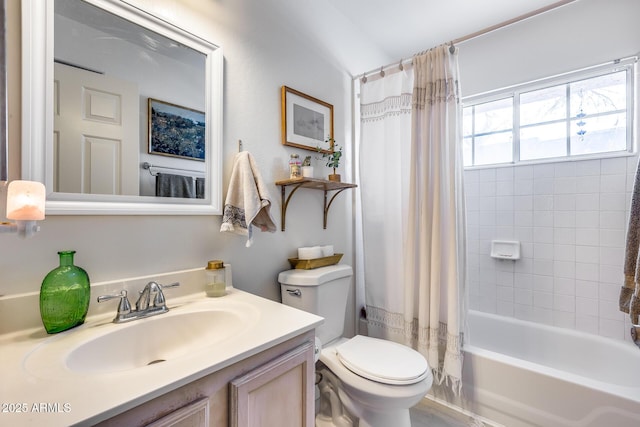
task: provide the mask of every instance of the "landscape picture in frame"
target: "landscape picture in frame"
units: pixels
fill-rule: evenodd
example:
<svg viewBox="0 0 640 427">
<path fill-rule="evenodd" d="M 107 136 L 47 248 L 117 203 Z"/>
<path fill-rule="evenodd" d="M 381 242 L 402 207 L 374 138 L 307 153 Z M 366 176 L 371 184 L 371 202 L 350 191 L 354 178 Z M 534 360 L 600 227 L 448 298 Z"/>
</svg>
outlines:
<svg viewBox="0 0 640 427">
<path fill-rule="evenodd" d="M 330 152 L 330 144 L 326 141 L 333 138 L 333 106 L 325 102 L 286 86 L 282 86 L 281 100 L 282 104 L 282 144 L 313 151 Z"/>
<path fill-rule="evenodd" d="M 149 132 L 149 153 L 153 154 L 170 156 L 200 161 L 205 161 L 205 113 L 200 111 L 170 103 L 149 98 L 148 102 Z"/>
</svg>

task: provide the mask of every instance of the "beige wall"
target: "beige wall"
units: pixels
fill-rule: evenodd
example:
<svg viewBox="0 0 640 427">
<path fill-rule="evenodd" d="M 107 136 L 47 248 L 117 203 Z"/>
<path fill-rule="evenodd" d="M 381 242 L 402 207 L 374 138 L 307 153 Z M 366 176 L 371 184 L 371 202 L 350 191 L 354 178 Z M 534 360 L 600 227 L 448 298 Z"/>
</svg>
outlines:
<svg viewBox="0 0 640 427">
<path fill-rule="evenodd" d="M 459 62 L 463 96 L 470 96 L 600 64 L 619 58 L 634 56 L 640 52 L 640 26 L 636 23 L 640 9 L 640 2 L 633 0 L 581 0 L 460 44 Z"/>
<path fill-rule="evenodd" d="M 219 233 L 221 216 L 49 216 L 41 223 L 42 231 L 31 239 L 21 239 L 14 235 L 0 235 L 0 296 L 37 291 L 45 274 L 57 265 L 57 250 L 76 249 L 76 262 L 87 270 L 93 282 L 203 266 L 210 259 L 221 259 L 233 265 L 234 286 L 271 299 L 280 300 L 277 273 L 289 267 L 287 258 L 296 255 L 296 247 L 317 244 L 334 244 L 336 251 L 346 254 L 342 262 L 352 263 L 352 190 L 337 197 L 331 208 L 327 230 L 322 229 L 322 191 L 300 190 L 288 207 L 286 232 L 266 233 L 256 232 L 254 246 L 246 249 L 244 237 Z M 285 24 L 277 9 L 256 1 L 219 2 L 195 0 L 138 0 L 133 3 L 221 46 L 224 52 L 224 191 L 225 195 L 238 138 L 243 140 L 245 149 L 254 155 L 267 183 L 288 177 L 287 162 L 291 152 L 306 153 L 282 145 L 280 131 L 280 86 L 286 85 L 333 104 L 335 116 L 335 137 L 348 145 L 351 138 L 351 79 L 336 63 L 325 48 Z M 20 0 L 8 0 L 8 22 L 10 179 L 19 179 L 20 155 Z M 280 225 L 280 189 L 273 184 L 270 188 L 273 203 L 272 214 Z M 353 321 L 347 321 L 348 332 L 353 332 Z M 348 170 L 343 170 L 343 177 L 350 178 Z M 4 197 L 0 209 L 4 212 Z"/>
</svg>

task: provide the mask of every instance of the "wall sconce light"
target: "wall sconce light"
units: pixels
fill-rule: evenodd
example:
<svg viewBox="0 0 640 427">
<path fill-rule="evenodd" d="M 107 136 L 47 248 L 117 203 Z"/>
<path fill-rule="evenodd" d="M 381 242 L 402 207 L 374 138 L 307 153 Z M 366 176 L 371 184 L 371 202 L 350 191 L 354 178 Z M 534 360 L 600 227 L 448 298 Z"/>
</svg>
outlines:
<svg viewBox="0 0 640 427">
<path fill-rule="evenodd" d="M 41 228 L 35 222 L 45 219 L 45 205 L 46 191 L 45 187 L 42 183 L 33 181 L 16 180 L 9 183 L 7 190 L 6 217 L 10 220 L 14 220 L 16 223 L 8 222 L 0 223 L 0 232 L 17 233 L 22 237 L 29 237 Z"/>
</svg>

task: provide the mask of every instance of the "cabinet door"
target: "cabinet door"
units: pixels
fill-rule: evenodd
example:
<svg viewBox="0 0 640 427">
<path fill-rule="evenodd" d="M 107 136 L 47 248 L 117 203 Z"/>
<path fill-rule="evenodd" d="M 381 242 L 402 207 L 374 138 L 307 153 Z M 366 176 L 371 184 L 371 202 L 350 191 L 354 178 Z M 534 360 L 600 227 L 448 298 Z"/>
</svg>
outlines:
<svg viewBox="0 0 640 427">
<path fill-rule="evenodd" d="M 171 413 L 163 417 L 148 425 L 147 427 L 209 427 L 209 401 L 207 398 L 203 398 Z"/>
<path fill-rule="evenodd" d="M 313 345 L 308 342 L 300 346 L 232 381 L 230 385 L 230 419 L 232 427 L 312 427 L 314 423 L 314 374 Z"/>
</svg>

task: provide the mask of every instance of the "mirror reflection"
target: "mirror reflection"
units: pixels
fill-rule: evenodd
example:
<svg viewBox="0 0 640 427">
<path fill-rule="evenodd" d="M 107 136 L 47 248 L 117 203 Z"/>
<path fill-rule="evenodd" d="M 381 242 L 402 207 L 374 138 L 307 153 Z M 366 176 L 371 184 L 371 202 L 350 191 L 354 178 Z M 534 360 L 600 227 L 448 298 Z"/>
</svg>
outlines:
<svg viewBox="0 0 640 427">
<path fill-rule="evenodd" d="M 23 109 L 30 112 L 22 115 L 23 179 L 43 182 L 47 189 L 47 214 L 132 215 L 162 214 L 199 215 L 222 214 L 222 119 L 223 57 L 221 48 L 206 40 L 120 0 L 23 0 L 22 27 L 25 38 L 22 44 L 23 72 Z M 150 151 L 148 127 L 151 115 L 148 111 L 149 98 L 204 114 L 204 159 Z M 187 176 L 192 188 L 188 197 L 156 196 L 156 176 L 163 174 Z M 167 122 L 176 129 L 178 122 L 187 123 L 188 130 L 178 128 L 176 141 L 183 137 L 197 144 L 201 118 L 182 117 Z M 68 99 L 66 86 L 87 78 L 87 82 Z M 197 178 L 204 178 L 204 198 L 198 198 Z M 119 89 L 113 93 L 104 88 L 113 81 Z"/>
<path fill-rule="evenodd" d="M 207 186 L 206 177 L 211 156 L 206 155 L 205 113 L 207 104 L 206 54 L 85 2 L 78 0 L 56 0 L 54 8 L 54 54 L 53 121 L 52 190 L 57 193 L 126 196 L 204 198 Z"/>
</svg>

